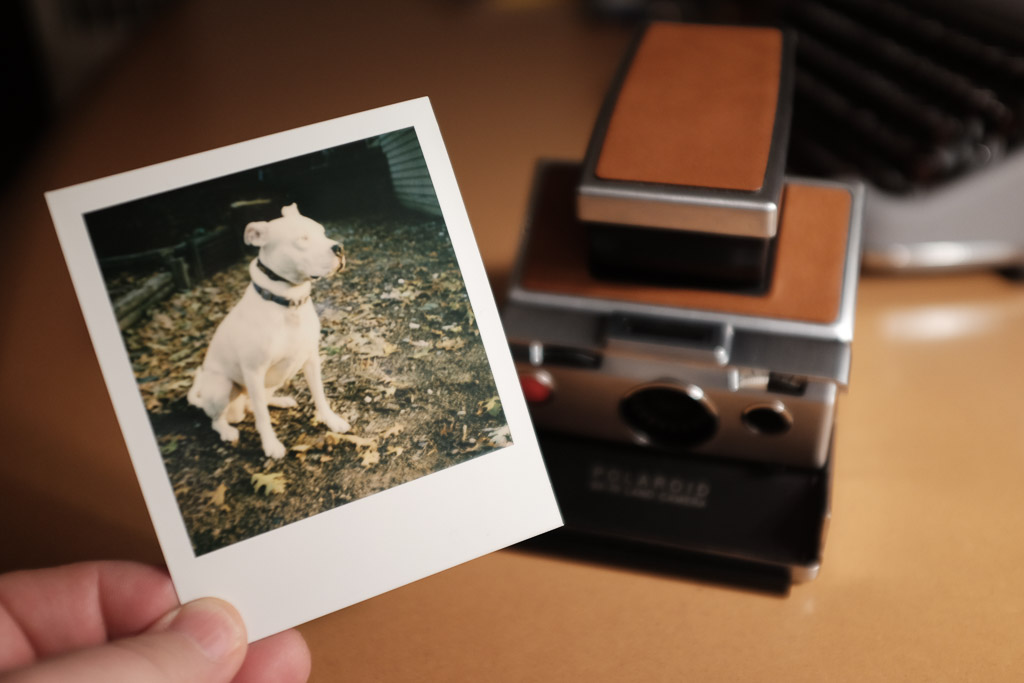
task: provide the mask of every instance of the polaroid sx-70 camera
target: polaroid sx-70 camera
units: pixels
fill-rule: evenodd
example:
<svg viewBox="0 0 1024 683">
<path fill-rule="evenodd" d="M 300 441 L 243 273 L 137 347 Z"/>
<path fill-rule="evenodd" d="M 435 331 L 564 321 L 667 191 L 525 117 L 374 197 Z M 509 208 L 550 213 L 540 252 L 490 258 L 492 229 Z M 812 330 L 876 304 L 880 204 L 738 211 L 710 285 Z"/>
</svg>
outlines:
<svg viewBox="0 0 1024 683">
<path fill-rule="evenodd" d="M 783 177 L 789 122 L 793 51 L 788 35 L 776 29 L 655 22 L 644 28 L 630 50 L 600 114 L 583 164 L 542 161 L 537 170 L 524 238 L 504 311 L 504 323 L 536 427 L 541 431 L 641 446 L 648 452 L 677 453 L 821 469 L 828 461 L 838 392 L 848 384 L 860 239 L 861 193 L 847 184 Z"/>
</svg>

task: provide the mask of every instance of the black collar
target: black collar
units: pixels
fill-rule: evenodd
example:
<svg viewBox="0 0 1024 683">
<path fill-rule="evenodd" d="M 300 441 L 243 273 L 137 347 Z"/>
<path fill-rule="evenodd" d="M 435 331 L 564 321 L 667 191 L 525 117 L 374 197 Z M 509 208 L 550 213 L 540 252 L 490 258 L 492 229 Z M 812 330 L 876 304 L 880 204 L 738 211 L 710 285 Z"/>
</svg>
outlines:
<svg viewBox="0 0 1024 683">
<path fill-rule="evenodd" d="M 287 279 L 281 276 L 269 268 L 259 259 L 257 259 L 257 267 L 273 281 L 286 282 L 293 285 L 298 284 Z"/>
<path fill-rule="evenodd" d="M 289 308 L 297 308 L 308 302 L 310 298 L 309 294 L 298 300 L 293 300 L 273 293 L 257 284 L 254 280 L 252 284 L 255 290 L 263 299 L 283 306 Z"/>
</svg>

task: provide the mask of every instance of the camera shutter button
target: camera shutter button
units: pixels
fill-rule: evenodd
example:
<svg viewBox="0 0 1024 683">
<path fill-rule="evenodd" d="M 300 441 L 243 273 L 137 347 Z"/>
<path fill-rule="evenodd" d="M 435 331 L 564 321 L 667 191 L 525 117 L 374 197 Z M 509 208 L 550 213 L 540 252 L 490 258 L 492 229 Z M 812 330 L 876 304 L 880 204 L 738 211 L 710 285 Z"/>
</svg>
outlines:
<svg viewBox="0 0 1024 683">
<path fill-rule="evenodd" d="M 542 371 L 536 371 L 534 372 L 520 372 L 519 377 L 522 390 L 528 403 L 533 404 L 538 404 L 546 402 L 552 398 L 554 390 L 553 381 L 549 373 Z"/>
</svg>

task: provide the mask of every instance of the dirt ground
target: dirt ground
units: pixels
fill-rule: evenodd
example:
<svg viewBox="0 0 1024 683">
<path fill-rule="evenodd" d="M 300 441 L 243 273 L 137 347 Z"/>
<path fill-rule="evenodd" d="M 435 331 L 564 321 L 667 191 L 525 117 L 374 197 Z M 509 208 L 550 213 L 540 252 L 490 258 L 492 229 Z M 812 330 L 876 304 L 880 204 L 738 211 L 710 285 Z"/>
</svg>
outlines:
<svg viewBox="0 0 1024 683">
<path fill-rule="evenodd" d="M 188 292 L 176 293 L 149 312 L 149 317 L 125 333 L 125 340 L 163 458 L 197 556 L 446 468 L 509 445 L 509 433 L 465 289 L 443 222 L 416 215 L 324 223 L 329 235 L 344 242 L 348 265 L 342 273 L 315 284 L 313 298 L 321 320 L 321 353 L 327 395 L 336 411 L 354 426 L 349 434 L 334 434 L 315 422 L 311 399 L 301 372 L 281 394 L 296 397 L 299 408 L 271 411 L 277 435 L 290 451 L 278 462 L 264 456 L 250 414 L 239 426 L 241 435 L 237 446 L 221 442 L 204 413 L 188 404 L 185 395 L 217 324 L 248 287 L 248 259 L 200 283 Z"/>
</svg>

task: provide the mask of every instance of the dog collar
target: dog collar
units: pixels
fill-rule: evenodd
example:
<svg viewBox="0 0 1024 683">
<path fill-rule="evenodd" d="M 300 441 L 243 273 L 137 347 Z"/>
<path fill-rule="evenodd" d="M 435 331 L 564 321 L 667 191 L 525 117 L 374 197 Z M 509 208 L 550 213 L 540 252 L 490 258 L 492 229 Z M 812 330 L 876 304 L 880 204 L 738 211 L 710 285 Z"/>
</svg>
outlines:
<svg viewBox="0 0 1024 683">
<path fill-rule="evenodd" d="M 289 299 L 285 297 L 275 294 L 264 288 L 259 286 L 256 282 L 252 282 L 254 289 L 263 299 L 283 306 L 289 308 L 297 308 L 311 300 L 309 295 L 297 300 Z"/>
<path fill-rule="evenodd" d="M 257 258 L 257 267 L 273 281 L 286 282 L 293 285 L 298 284 L 287 279 L 279 275 L 264 264 L 261 260 Z"/>
</svg>

